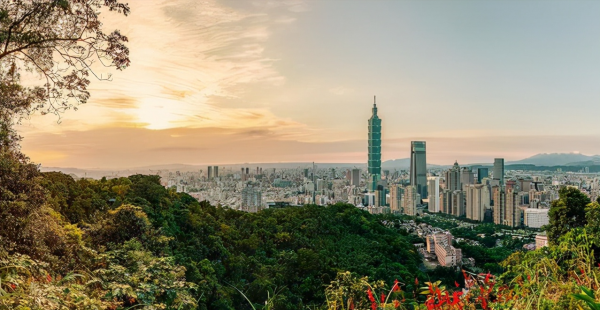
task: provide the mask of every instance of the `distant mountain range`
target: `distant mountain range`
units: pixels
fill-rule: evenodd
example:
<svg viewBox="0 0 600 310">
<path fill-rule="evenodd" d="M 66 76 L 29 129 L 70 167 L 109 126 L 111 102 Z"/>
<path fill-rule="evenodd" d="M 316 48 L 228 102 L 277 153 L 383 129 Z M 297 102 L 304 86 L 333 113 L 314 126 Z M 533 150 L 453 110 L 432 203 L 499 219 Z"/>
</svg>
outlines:
<svg viewBox="0 0 600 310">
<path fill-rule="evenodd" d="M 506 162 L 505 165 L 520 164 L 532 164 L 538 166 L 583 166 L 600 165 L 600 155 L 592 155 L 590 156 L 578 153 L 543 153 L 532 156 L 528 158 L 516 161 Z"/>
<path fill-rule="evenodd" d="M 88 169 L 53 167 L 41 167 L 41 171 L 61 171 L 68 174 L 73 174 L 81 177 L 85 176 L 95 178 L 99 178 L 103 176 L 125 176 L 138 173 L 147 174 L 154 174 L 163 171 L 182 171 L 180 172 L 206 170 L 207 165 L 171 164 L 165 164 L 163 165 L 158 165 L 139 167 L 134 167 L 127 169 Z M 579 166 L 581 167 L 600 166 L 600 155 L 586 155 L 578 153 L 542 153 L 521 160 L 505 162 L 505 165 L 521 165 L 526 164 L 530 165 L 551 167 L 554 166 Z M 313 163 L 307 162 L 294 162 L 292 163 L 252 163 L 220 165 L 218 166 L 236 170 L 247 167 L 254 171 L 258 166 L 264 169 L 299 168 L 311 168 Z M 401 158 L 382 162 L 382 169 L 387 170 L 407 170 L 410 166 L 410 158 Z M 319 169 L 337 168 L 366 168 L 366 163 L 314 163 Z M 450 165 L 444 166 L 428 164 L 428 168 L 438 168 L 449 167 Z M 465 166 L 475 165 L 492 166 L 492 162 L 488 163 L 470 164 Z"/>
</svg>

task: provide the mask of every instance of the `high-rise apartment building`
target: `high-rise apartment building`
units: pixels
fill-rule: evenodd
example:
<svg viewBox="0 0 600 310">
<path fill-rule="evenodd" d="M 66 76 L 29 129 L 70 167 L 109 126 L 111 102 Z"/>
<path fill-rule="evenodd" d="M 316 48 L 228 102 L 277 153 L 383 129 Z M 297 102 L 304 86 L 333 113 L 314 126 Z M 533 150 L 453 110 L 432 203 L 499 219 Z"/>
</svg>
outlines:
<svg viewBox="0 0 600 310">
<path fill-rule="evenodd" d="M 451 208 L 452 212 L 451 214 L 458 217 L 467 215 L 466 214 L 465 201 L 465 192 L 460 190 L 456 190 L 458 191 L 453 191 L 451 194 Z"/>
<path fill-rule="evenodd" d="M 411 141 L 411 151 L 410 174 L 410 184 L 416 188 L 418 194 L 423 198 L 428 197 L 427 182 L 426 150 L 426 141 Z"/>
<path fill-rule="evenodd" d="M 402 198 L 403 209 L 403 213 L 407 215 L 416 215 L 417 211 L 416 212 L 416 207 L 418 202 L 417 199 L 419 196 L 415 187 L 411 185 L 404 188 L 404 194 Z"/>
<path fill-rule="evenodd" d="M 506 190 L 505 197 L 505 203 L 504 222 L 503 224 L 511 227 L 515 227 L 520 226 L 521 222 L 521 210 L 518 203 L 518 192 L 512 188 Z"/>
<path fill-rule="evenodd" d="M 372 115 L 368 122 L 368 161 L 369 187 L 371 191 L 375 190 L 381 177 L 381 119 L 378 117 L 376 103 L 374 103 L 372 110 Z"/>
<path fill-rule="evenodd" d="M 446 189 L 453 191 L 458 190 L 462 190 L 461 180 L 460 167 L 456 161 L 452 168 L 445 173 Z"/>
<path fill-rule="evenodd" d="M 462 187 L 459 189 L 463 190 L 465 189 L 461 188 L 469 184 L 474 184 L 474 175 L 470 168 L 466 167 L 463 167 L 461 170 L 461 175 L 460 180 L 461 178 L 461 183 Z"/>
<path fill-rule="evenodd" d="M 214 166 L 213 170 L 214 172 L 214 177 L 217 178 L 219 177 L 219 168 L 218 166 Z"/>
<path fill-rule="evenodd" d="M 212 166 L 208 166 L 208 179 L 209 181 L 212 180 L 213 176 L 213 173 Z"/>
<path fill-rule="evenodd" d="M 490 206 L 490 193 L 488 185 L 478 184 L 469 184 L 465 186 L 466 192 L 466 217 L 472 220 L 483 221 L 485 216 L 485 212 Z"/>
<path fill-rule="evenodd" d="M 440 211 L 443 213 L 447 214 L 451 214 L 451 191 L 447 189 L 443 189 L 441 193 L 440 194 Z"/>
<path fill-rule="evenodd" d="M 428 211 L 434 213 L 440 212 L 440 178 L 438 177 L 428 177 Z"/>
<path fill-rule="evenodd" d="M 351 172 L 351 180 L 350 184 L 353 186 L 358 187 L 360 186 L 360 169 L 352 169 Z"/>
<path fill-rule="evenodd" d="M 501 186 L 492 186 L 492 194 L 494 206 L 493 207 L 493 216 L 495 224 L 504 224 L 505 216 L 505 210 L 506 204 L 505 197 L 505 193 Z"/>
<path fill-rule="evenodd" d="M 502 158 L 495 158 L 494 161 L 493 174 L 493 178 L 500 181 L 500 184 L 503 185 L 504 183 L 504 159 Z"/>
<path fill-rule="evenodd" d="M 404 193 L 404 189 L 401 185 L 395 184 L 390 186 L 390 201 L 389 201 L 391 213 L 402 213 L 402 211 L 403 205 L 402 207 Z"/>
<path fill-rule="evenodd" d="M 477 171 L 477 182 L 478 184 L 482 184 L 482 180 L 485 178 L 489 177 L 489 172 L 488 168 L 478 168 Z"/>
<path fill-rule="evenodd" d="M 375 191 L 375 206 L 378 207 L 385 207 L 386 205 L 386 192 L 385 188 L 381 185 L 378 185 L 377 189 Z"/>
</svg>

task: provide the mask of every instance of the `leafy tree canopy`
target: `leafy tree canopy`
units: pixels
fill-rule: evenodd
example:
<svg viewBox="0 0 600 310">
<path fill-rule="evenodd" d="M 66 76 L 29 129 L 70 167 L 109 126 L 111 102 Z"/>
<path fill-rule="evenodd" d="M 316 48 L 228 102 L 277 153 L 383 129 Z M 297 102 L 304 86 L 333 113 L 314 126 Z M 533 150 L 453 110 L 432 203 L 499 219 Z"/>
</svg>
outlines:
<svg viewBox="0 0 600 310">
<path fill-rule="evenodd" d="M 549 242 L 556 243 L 560 237 L 575 228 L 584 226 L 587 224 L 586 213 L 586 207 L 591 201 L 588 197 L 576 188 L 572 187 L 566 187 L 559 190 L 559 199 L 552 202 L 549 214 L 549 224 L 542 228 L 547 231 Z"/>
<path fill-rule="evenodd" d="M 102 65 L 122 70 L 130 64 L 128 48 L 124 44 L 128 40 L 117 29 L 109 33 L 105 31 L 98 15 L 102 9 L 128 15 L 130 11 L 128 6 L 116 0 L 12 0 L 0 2 L 0 94 L 0 115 L 4 118 L 25 114 L 38 110 L 43 114 L 50 113 L 58 114 L 67 109 L 86 102 L 91 97 L 87 90 L 90 75 L 102 77 L 92 69 L 98 67 L 93 63 L 98 62 Z M 27 72 L 37 74 L 41 79 L 32 86 L 24 86 L 21 80 L 22 74 Z"/>
</svg>

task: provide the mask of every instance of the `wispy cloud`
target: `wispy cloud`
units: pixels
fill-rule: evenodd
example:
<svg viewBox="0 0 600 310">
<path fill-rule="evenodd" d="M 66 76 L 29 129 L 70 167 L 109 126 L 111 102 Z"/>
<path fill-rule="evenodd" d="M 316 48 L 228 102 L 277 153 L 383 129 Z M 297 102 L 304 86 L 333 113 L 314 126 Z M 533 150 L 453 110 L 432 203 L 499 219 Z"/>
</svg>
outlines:
<svg viewBox="0 0 600 310">
<path fill-rule="evenodd" d="M 272 65 L 277 61 L 265 55 L 265 46 L 271 35 L 271 29 L 275 24 L 292 23 L 295 18 L 291 16 L 288 9 L 296 12 L 303 11 L 306 6 L 303 1 L 258 1 L 253 4 L 255 10 L 246 10 L 225 5 L 215 0 L 202 1 L 182 0 L 138 0 L 129 2 L 133 13 L 127 18 L 106 12 L 103 16 L 106 27 L 119 29 L 129 37 L 132 63 L 131 67 L 114 75 L 113 82 L 92 82 L 92 99 L 76 113 L 72 112 L 65 114 L 61 126 L 56 126 L 54 118 L 34 116 L 25 132 L 79 130 L 119 126 L 134 126 L 152 129 L 161 129 L 177 127 L 256 127 L 258 121 L 267 126 L 279 122 L 287 125 L 294 123 L 265 110 L 265 102 L 245 101 L 240 109 L 222 104 L 229 98 L 244 98 L 244 88 L 249 87 L 276 87 L 285 83 L 285 78 Z M 282 15 L 282 10 L 289 14 Z"/>
</svg>

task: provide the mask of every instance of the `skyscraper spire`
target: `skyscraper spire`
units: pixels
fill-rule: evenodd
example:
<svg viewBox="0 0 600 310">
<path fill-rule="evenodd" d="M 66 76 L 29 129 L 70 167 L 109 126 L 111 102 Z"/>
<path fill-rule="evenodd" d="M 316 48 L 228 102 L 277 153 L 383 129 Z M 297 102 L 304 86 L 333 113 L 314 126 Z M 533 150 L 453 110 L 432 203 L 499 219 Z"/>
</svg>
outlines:
<svg viewBox="0 0 600 310">
<path fill-rule="evenodd" d="M 372 111 L 373 115 L 376 116 L 377 114 L 376 100 L 376 96 L 374 96 L 374 103 Z"/>
</svg>

